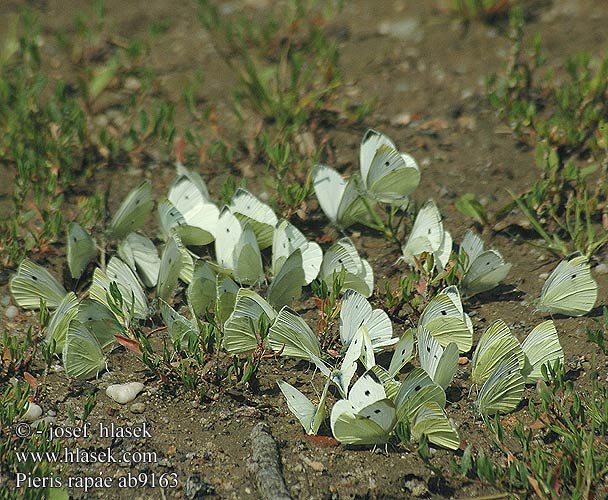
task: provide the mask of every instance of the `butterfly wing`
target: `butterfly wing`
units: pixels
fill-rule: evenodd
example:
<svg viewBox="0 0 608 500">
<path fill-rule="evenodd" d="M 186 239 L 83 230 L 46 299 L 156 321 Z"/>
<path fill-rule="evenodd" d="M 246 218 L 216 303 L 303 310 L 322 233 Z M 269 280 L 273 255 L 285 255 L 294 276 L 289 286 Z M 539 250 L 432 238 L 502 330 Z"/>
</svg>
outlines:
<svg viewBox="0 0 608 500">
<path fill-rule="evenodd" d="M 222 268 L 234 271 L 236 263 L 235 260 L 236 255 L 234 251 L 241 237 L 243 230 L 239 221 L 232 213 L 228 207 L 224 207 L 220 214 L 215 242 L 215 252 L 218 265 Z"/>
<path fill-rule="evenodd" d="M 135 233 L 130 233 L 120 244 L 118 248 L 118 253 L 121 258 L 134 272 L 137 271 L 139 276 L 146 287 L 156 287 L 161 264 L 161 260 L 154 244 L 150 239 L 142 235 Z"/>
<path fill-rule="evenodd" d="M 386 203 L 402 204 L 406 201 L 408 196 L 416 189 L 420 181 L 420 172 L 418 166 L 413 158 L 406 154 L 401 154 L 397 150 L 386 145 L 381 145 L 378 149 L 375 155 L 367 177 L 367 189 L 376 200 Z"/>
<path fill-rule="evenodd" d="M 372 307 L 363 295 L 351 289 L 345 292 L 342 301 L 339 318 L 340 332 L 340 337 L 343 345 L 348 346 L 358 330 L 371 315 L 372 311 Z"/>
<path fill-rule="evenodd" d="M 281 352 L 281 355 L 291 357 L 311 360 L 308 352 L 312 352 L 316 357 L 320 356 L 320 348 L 319 341 L 305 321 L 296 313 L 287 307 L 283 307 L 277 316 L 268 334 L 268 345 L 276 352 Z"/>
<path fill-rule="evenodd" d="M 395 377 L 405 365 L 413 358 L 414 336 L 414 331 L 410 328 L 403 334 L 397 343 L 390 363 L 388 371 L 391 376 Z"/>
<path fill-rule="evenodd" d="M 269 286 L 267 294 L 269 302 L 276 308 L 280 308 L 286 305 L 290 305 L 300 298 L 305 281 L 305 272 L 303 266 L 303 259 L 301 249 L 296 249 L 285 262 Z"/>
<path fill-rule="evenodd" d="M 77 279 L 80 277 L 87 266 L 95 257 L 97 252 L 94 239 L 76 222 L 69 222 L 67 232 L 67 260 L 70 273 L 73 279 Z"/>
<path fill-rule="evenodd" d="M 193 277 L 188 287 L 186 294 L 189 306 L 193 315 L 199 318 L 203 317 L 206 311 L 213 306 L 214 306 L 217 298 L 217 276 L 208 263 L 203 261 L 200 261 L 196 263 L 193 273 Z"/>
<path fill-rule="evenodd" d="M 406 243 L 402 248 L 403 260 L 412 266 L 414 263 L 414 257 L 419 257 L 423 252 L 433 253 L 437 251 L 441 246 L 444 236 L 443 226 L 440 213 L 436 205 L 433 200 L 428 200 L 420 210 L 417 215 L 411 232 Z"/>
<path fill-rule="evenodd" d="M 253 285 L 264 280 L 264 274 L 260 248 L 254 232 L 248 225 L 243 230 L 235 247 L 233 260 L 234 264 L 234 278 L 239 284 Z"/>
<path fill-rule="evenodd" d="M 338 213 L 340 205 L 347 183 L 337 171 L 325 165 L 318 165 L 314 167 L 313 176 L 313 185 L 317 199 L 322 210 L 332 223 L 336 224 L 338 221 Z"/>
<path fill-rule="evenodd" d="M 494 288 L 507 277 L 512 265 L 506 263 L 500 253 L 494 250 L 488 250 L 483 252 L 475 259 L 471 262 L 467 270 L 463 276 L 460 285 L 464 294 L 470 297 L 474 295 Z"/>
<path fill-rule="evenodd" d="M 406 419 L 411 422 L 421 406 L 428 401 L 435 401 L 441 408 L 445 407 L 446 399 L 445 393 L 441 387 L 434 382 L 422 368 L 414 368 L 403 381 L 395 399 L 395 405 L 397 409 L 397 416 L 398 420 Z"/>
<path fill-rule="evenodd" d="M 533 383 L 537 380 L 542 378 L 542 373 L 541 369 L 542 365 L 548 364 L 552 365 L 559 358 L 563 363 L 564 354 L 555 325 L 550 319 L 541 323 L 534 328 L 521 345 L 525 355 L 525 360 L 522 372 L 526 383 Z"/>
<path fill-rule="evenodd" d="M 130 233 L 139 229 L 144 225 L 152 207 L 152 193 L 150 181 L 144 181 L 138 186 L 131 190 L 115 214 L 110 224 L 109 233 L 110 237 L 119 240 L 125 237 Z"/>
<path fill-rule="evenodd" d="M 463 311 L 458 292 L 456 287 L 448 287 L 434 297 L 425 308 L 419 320 L 419 325 L 427 329 L 438 341 L 441 345 L 445 347 L 452 342 L 456 343 L 460 352 L 467 352 L 472 346 L 473 335 L 472 326 L 468 317 Z"/>
<path fill-rule="evenodd" d="M 444 350 L 436 339 L 432 336 L 430 332 L 423 327 L 419 327 L 417 335 L 418 341 L 418 348 L 421 368 L 423 368 L 434 382 L 444 389 L 450 384 L 457 370 L 458 364 L 458 349 L 456 344 L 452 342 Z"/>
<path fill-rule="evenodd" d="M 492 415 L 498 413 L 508 413 L 514 410 L 518 405 L 521 399 L 525 386 L 524 380 L 521 374 L 519 360 L 515 353 L 501 359 L 483 385 L 480 390 L 475 404 L 482 415 Z"/>
<path fill-rule="evenodd" d="M 76 296 L 73 292 L 69 292 L 62 300 L 57 308 L 52 315 L 47 328 L 45 342 L 50 344 L 54 339 L 55 343 L 55 353 L 61 353 L 70 323 L 78 316 L 79 304 Z"/>
<path fill-rule="evenodd" d="M 460 440 L 457 431 L 450 423 L 444 411 L 440 406 L 430 401 L 423 404 L 418 411 L 412 425 L 412 435 L 415 440 L 419 440 L 422 435 L 426 436 L 429 442 L 441 447 L 453 450 L 457 450 L 460 445 Z"/>
<path fill-rule="evenodd" d="M 58 282 L 56 278 L 45 269 L 26 258 L 20 264 L 16 275 L 10 280 L 9 287 L 14 299 L 19 306 L 25 309 L 38 309 L 40 305 L 42 299 L 50 310 L 57 308 L 67 293 L 64 287 Z"/>
<path fill-rule="evenodd" d="M 231 202 L 230 209 L 235 216 L 240 219 L 243 225 L 249 225 L 255 234 L 260 249 L 262 250 L 272 245 L 274 229 L 278 222 L 277 217 L 271 207 L 257 199 L 256 197 L 243 188 L 238 188 L 235 192 Z"/>
<path fill-rule="evenodd" d="M 298 229 L 288 221 L 284 220 L 277 227 L 273 235 L 272 256 L 272 270 L 275 277 L 290 255 L 299 249 L 302 255 L 302 265 L 305 275 L 305 285 L 310 284 L 318 275 L 323 256 L 321 248 L 317 243 L 308 241 Z"/>
<path fill-rule="evenodd" d="M 99 343 L 93 334 L 83 325 L 77 321 L 72 321 L 68 329 L 62 353 L 64 368 L 67 375 L 79 379 L 89 379 L 97 376 L 104 367 L 106 362 L 105 356 Z"/>
<path fill-rule="evenodd" d="M 524 353 L 518 340 L 511 332 L 507 325 L 501 320 L 496 320 L 488 327 L 480 339 L 473 356 L 472 365 L 472 379 L 473 383 L 478 384 L 484 383 L 494 371 L 498 364 L 512 355 L 518 359 L 520 370 L 524 365 Z"/>
<path fill-rule="evenodd" d="M 569 316 L 581 316 L 589 312 L 594 307 L 598 293 L 598 286 L 591 274 L 588 260 L 580 252 L 576 252 L 560 262 L 548 278 L 543 286 L 539 303 L 539 309 L 552 313 L 557 313 Z"/>
</svg>

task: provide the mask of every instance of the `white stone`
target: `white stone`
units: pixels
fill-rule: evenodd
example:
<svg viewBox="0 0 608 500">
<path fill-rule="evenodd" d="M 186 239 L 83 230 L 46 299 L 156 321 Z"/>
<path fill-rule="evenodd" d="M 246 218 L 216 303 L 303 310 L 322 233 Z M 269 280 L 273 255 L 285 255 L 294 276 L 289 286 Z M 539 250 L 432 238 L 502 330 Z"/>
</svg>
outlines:
<svg viewBox="0 0 608 500">
<path fill-rule="evenodd" d="M 19 311 L 17 307 L 13 305 L 11 305 L 6 308 L 5 313 L 5 314 L 8 319 L 12 319 L 16 317 L 17 316 Z"/>
<path fill-rule="evenodd" d="M 115 401 L 121 404 L 125 404 L 134 400 L 144 387 L 143 383 L 139 382 L 129 382 L 131 383 L 117 384 L 110 385 L 106 390 L 106 395 Z"/>
</svg>

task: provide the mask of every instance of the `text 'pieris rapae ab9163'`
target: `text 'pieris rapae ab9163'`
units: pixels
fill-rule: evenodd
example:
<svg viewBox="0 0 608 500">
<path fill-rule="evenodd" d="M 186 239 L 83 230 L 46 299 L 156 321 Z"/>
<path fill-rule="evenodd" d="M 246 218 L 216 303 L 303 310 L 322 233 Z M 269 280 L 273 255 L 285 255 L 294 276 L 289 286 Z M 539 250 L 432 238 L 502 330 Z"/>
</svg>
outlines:
<svg viewBox="0 0 608 500">
<path fill-rule="evenodd" d="M 505 279 L 508 273 L 511 268 L 511 264 L 505 263 L 501 254 L 497 251 L 492 249 L 484 251 L 483 241 L 476 234 L 468 230 L 460 246 L 460 261 L 462 265 L 463 274 L 459 285 L 464 295 L 469 297 L 494 288 Z"/>
<path fill-rule="evenodd" d="M 579 252 L 575 252 L 562 260 L 549 276 L 543 285 L 537 307 L 542 311 L 570 316 L 581 316 L 592 310 L 597 299 L 598 291 L 598 285 L 592 276 L 587 258 Z"/>
<path fill-rule="evenodd" d="M 404 153 L 400 153 L 393 142 L 387 136 L 372 129 L 368 129 L 363 136 L 360 148 L 360 169 L 363 186 L 369 196 L 381 202 L 401 205 L 407 201 L 407 197 L 417 188 L 420 180 L 420 172 L 418 166 L 412 157 Z"/>
</svg>

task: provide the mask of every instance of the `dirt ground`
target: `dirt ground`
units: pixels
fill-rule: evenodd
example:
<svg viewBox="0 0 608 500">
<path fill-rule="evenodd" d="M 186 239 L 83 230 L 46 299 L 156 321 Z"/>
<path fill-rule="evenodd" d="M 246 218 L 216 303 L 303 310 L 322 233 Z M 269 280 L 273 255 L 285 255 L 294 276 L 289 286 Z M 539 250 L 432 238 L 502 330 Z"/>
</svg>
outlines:
<svg viewBox="0 0 608 500">
<path fill-rule="evenodd" d="M 323 381 L 307 364 L 271 358 L 262 362 L 257 390 L 207 386 L 194 395 L 180 387 L 166 387 L 129 353 L 120 348 L 109 357 L 110 371 L 96 380 L 68 385 L 62 373 L 52 374 L 40 403 L 44 411 L 56 410 L 59 422 L 67 420 L 67 407 L 82 408 L 87 393 L 98 392 L 98 403 L 90 417 L 93 428 L 110 421 L 124 426 L 147 422 L 152 438 L 108 440 L 95 437 L 69 442 L 68 448 L 156 451 L 156 462 L 124 467 L 107 464 L 68 467 L 69 475 L 122 477 L 128 474 L 177 473 L 177 488 L 164 490 L 145 488 L 70 490 L 75 498 L 114 498 L 118 499 L 187 498 L 199 488 L 200 497 L 231 499 L 258 498 L 258 494 L 248 468 L 251 429 L 259 420 L 266 420 L 279 444 L 286 483 L 294 498 L 313 499 L 347 498 L 384 499 L 411 498 L 410 481 L 425 483 L 429 499 L 470 498 L 499 492 L 456 476 L 451 470 L 452 451 L 433 450 L 432 465 L 445 472 L 448 482 L 440 481 L 414 451 L 391 446 L 374 450 L 318 446 L 305 438 L 301 425 L 289 412 L 275 381 L 281 377 L 312 397 L 312 384 L 320 392 Z M 423 181 L 414 196 L 419 201 L 434 197 L 445 219 L 444 224 L 458 242 L 472 223 L 455 209 L 454 202 L 462 193 L 474 192 L 492 212 L 510 200 L 506 188 L 520 193 L 538 177 L 533 151 L 517 142 L 486 101 L 485 76 L 502 68 L 508 59 L 507 22 L 463 24 L 437 7 L 437 1 L 355 0 L 347 2 L 330 29 L 339 37 L 346 93 L 355 101 L 375 97 L 378 103 L 363 127 L 333 131 L 330 141 L 336 167 L 346 173 L 357 169 L 359 141 L 367 125 L 383 131 L 419 162 Z M 159 71 L 161 87 L 178 101 L 185 83 L 201 69 L 205 75 L 201 95 L 214 104 L 221 118 L 236 80 L 214 49 L 197 19 L 195 2 L 154 0 L 144 2 L 107 0 L 108 21 L 125 37 L 145 32 L 153 21 L 165 17 L 170 20 L 169 29 L 157 38 L 151 52 L 151 63 Z M 474 320 L 476 340 L 490 322 L 501 317 L 521 340 L 542 318 L 531 303 L 539 294 L 544 274 L 555 264 L 543 251 L 513 242 L 505 235 L 487 233 L 483 238 L 514 265 L 505 286 L 464 304 Z M 556 0 L 540 5 L 525 27 L 528 36 L 541 31 L 549 61 L 559 62 L 582 49 L 603 56 L 608 22 L 608 2 L 585 0 Z M 585 338 L 584 327 L 592 325 L 592 318 L 557 318 L 556 322 L 568 365 L 578 373 L 581 387 L 588 387 L 587 373 L 593 356 L 604 380 L 608 374 L 605 360 Z M 462 366 L 448 395 L 447 415 L 456 422 L 462 440 L 490 451 L 491 436 L 470 407 L 468 374 L 470 366 Z M 174 174 L 173 164 L 153 161 L 135 167 L 121 164 L 103 173 L 98 182 L 113 182 L 110 205 L 116 207 L 126 192 L 143 177 L 151 179 L 156 195 L 164 194 Z M 405 268 L 395 265 L 399 252 L 368 230 L 355 226 L 353 240 L 374 268 L 377 290 L 383 290 L 386 279 L 394 281 Z M 52 52 L 51 33 L 71 26 L 72 16 L 87 3 L 75 0 L 49 0 L 33 3 L 42 11 L 43 36 L 50 38 L 42 53 Z M 136 401 L 146 404 L 144 412 L 137 414 L 105 397 L 107 384 L 135 380 L 146 384 Z M 264 0 L 235 0 L 224 4 L 232 10 L 247 9 L 261 16 L 270 2 Z M 527 422 L 531 419 L 524 400 L 518 412 L 502 418 L 507 434 L 517 420 Z M 597 306 L 607 305 L 608 275 L 595 273 L 600 292 Z M 31 322 L 31 315 L 23 313 L 4 325 L 19 333 Z M 19 1 L 0 2 L 0 16 L 18 11 Z M 178 105 L 177 124 L 187 124 L 183 107 Z M 210 178 L 210 191 L 218 196 L 219 180 Z M 608 264 L 605 250 L 592 262 Z M 305 317 L 314 325 L 318 318 L 309 310 Z M 9 295 L 8 286 L 2 286 L 0 295 Z M 406 326 L 394 324 L 399 334 Z"/>
</svg>

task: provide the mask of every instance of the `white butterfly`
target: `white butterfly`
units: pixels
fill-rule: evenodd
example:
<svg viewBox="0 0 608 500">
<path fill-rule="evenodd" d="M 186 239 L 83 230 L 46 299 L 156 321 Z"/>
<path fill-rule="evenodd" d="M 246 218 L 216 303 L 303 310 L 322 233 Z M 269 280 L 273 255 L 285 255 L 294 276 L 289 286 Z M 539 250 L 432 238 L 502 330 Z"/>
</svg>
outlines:
<svg viewBox="0 0 608 500">
<path fill-rule="evenodd" d="M 154 287 L 156 286 L 161 265 L 161 260 L 154 244 L 148 237 L 135 233 L 130 233 L 125 239 L 121 241 L 118 247 L 118 254 L 123 261 L 130 267 L 133 272 L 137 272 L 143 284 L 147 287 Z"/>
<path fill-rule="evenodd" d="M 394 378 L 399 374 L 402 368 L 413 358 L 414 338 L 414 331 L 411 327 L 400 337 L 395 347 L 388 369 L 376 364 L 371 367 L 371 371 L 377 376 L 382 383 L 385 389 L 387 396 L 394 401 L 402 384 Z"/>
<path fill-rule="evenodd" d="M 474 384 L 480 384 L 485 382 L 495 370 L 498 365 L 503 361 L 513 355 L 517 358 L 519 364 L 517 369 L 522 369 L 524 365 L 525 356 L 521 346 L 518 340 L 511 332 L 507 325 L 501 320 L 496 320 L 489 326 L 481 337 L 473 355 L 472 364 L 472 380 Z"/>
<path fill-rule="evenodd" d="M 375 199 L 382 202 L 403 204 L 418 185 L 420 180 L 420 172 L 418 166 L 413 158 L 407 154 L 399 153 L 394 143 L 386 136 L 369 128 L 364 134 L 360 148 L 360 166 L 363 185 L 367 192 Z"/>
<path fill-rule="evenodd" d="M 193 246 L 203 246 L 211 243 L 214 239 L 214 234 L 207 230 L 200 227 L 200 224 L 196 225 L 188 223 L 183 215 L 169 199 L 162 199 L 158 205 L 158 213 L 160 226 L 164 237 L 167 238 L 175 234 L 183 241 L 184 245 Z M 214 231 L 217 231 L 217 218 L 212 223 Z"/>
<path fill-rule="evenodd" d="M 348 238 L 342 238 L 328 249 L 323 258 L 319 274 L 320 279 L 324 280 L 330 288 L 333 284 L 334 274 L 339 274 L 343 268 L 345 272 L 343 289 L 353 289 L 368 298 L 373 292 L 374 282 L 373 271 L 368 261 L 360 257 L 352 241 Z"/>
<path fill-rule="evenodd" d="M 445 390 L 452 381 L 458 367 L 458 348 L 455 342 L 449 343 L 444 350 L 440 344 L 425 327 L 419 327 L 417 331 L 418 347 L 421 368 L 424 369 L 432 380 Z"/>
<path fill-rule="evenodd" d="M 464 311 L 457 287 L 453 285 L 444 289 L 435 296 L 429 303 L 424 310 L 419 320 L 419 325 L 427 329 L 438 341 L 444 348 L 451 342 L 456 343 L 460 352 L 468 352 L 472 346 L 473 336 L 473 326 L 470 318 Z"/>
<path fill-rule="evenodd" d="M 360 220 L 367 212 L 365 205 L 362 199 L 354 177 L 346 182 L 337 171 L 325 165 L 316 165 L 313 171 L 313 182 L 314 188 L 320 207 L 333 224 L 339 228 L 344 229 Z"/>
<path fill-rule="evenodd" d="M 56 309 L 68 293 L 58 280 L 44 268 L 25 258 L 20 264 L 16 275 L 12 277 L 9 284 L 10 290 L 17 304 L 24 309 L 38 309 L 40 306 L 40 301 L 43 300 L 49 309 Z"/>
<path fill-rule="evenodd" d="M 218 222 L 215 244 L 216 259 L 220 269 L 226 270 L 233 274 L 236 280 L 241 283 L 250 285 L 263 281 L 264 277 L 262 260 L 258 243 L 253 230 L 248 227 L 243 228 L 237 217 L 225 206 L 220 215 Z"/>
<path fill-rule="evenodd" d="M 62 355 L 64 368 L 67 375 L 73 377 L 80 379 L 86 379 L 97 377 L 99 373 L 106 365 L 106 357 L 100 344 L 94 334 L 82 324 L 75 320 L 70 323 L 63 347 Z"/>
<path fill-rule="evenodd" d="M 286 382 L 279 380 L 277 382 L 281 391 L 286 399 L 289 409 L 298 419 L 304 428 L 305 432 L 308 434 L 316 435 L 320 426 L 325 418 L 325 402 L 329 384 L 326 384 L 320 399 L 318 406 L 316 406 L 303 394 L 297 389 Z"/>
<path fill-rule="evenodd" d="M 290 305 L 301 297 L 302 289 L 306 280 L 302 253 L 299 248 L 292 252 L 284 262 L 268 288 L 267 295 L 269 301 L 275 308 L 280 308 L 286 305 Z"/>
<path fill-rule="evenodd" d="M 438 404 L 433 401 L 428 401 L 421 405 L 412 423 L 411 430 L 412 436 L 414 440 L 419 441 L 421 436 L 425 435 L 430 443 L 449 449 L 454 450 L 459 448 L 460 444 L 460 440 L 457 432 L 448 419 L 444 411 Z"/>
<path fill-rule="evenodd" d="M 422 206 L 417 215 L 411 232 L 406 243 L 402 248 L 402 256 L 400 259 L 411 265 L 415 265 L 415 259 L 424 253 L 432 253 L 435 258 L 437 268 L 442 269 L 446 265 L 452 250 L 452 238 L 450 234 L 444 230 L 441 216 L 437 207 L 433 200 L 429 200 Z"/>
<path fill-rule="evenodd" d="M 97 251 L 95 240 L 76 222 L 69 222 L 67 232 L 67 260 L 70 273 L 73 279 L 78 279 L 82 274 L 89 263 L 95 258 Z"/>
<path fill-rule="evenodd" d="M 94 335 L 101 347 L 104 353 L 109 352 L 116 344 L 116 335 L 125 335 L 125 330 L 116 319 L 113 313 L 102 304 L 96 301 L 90 299 L 86 299 L 80 302 L 77 312 L 77 320 Z"/>
<path fill-rule="evenodd" d="M 62 300 L 57 308 L 52 315 L 47 328 L 45 342 L 48 344 L 55 340 L 55 353 L 61 353 L 70 323 L 78 316 L 79 304 L 76 296 L 73 292 L 69 292 Z"/>
<path fill-rule="evenodd" d="M 145 224 L 152 207 L 152 196 L 151 185 L 149 181 L 144 181 L 138 186 L 131 190 L 115 214 L 110 224 L 109 231 L 109 236 L 114 239 L 121 240 L 130 233 L 139 229 Z"/>
<path fill-rule="evenodd" d="M 348 398 L 337 401 L 333 406 L 330 419 L 331 427 L 334 437 L 343 444 L 368 445 L 384 444 L 388 441 L 397 421 L 394 403 L 387 397 L 383 386 L 372 373 L 366 373 L 357 380 L 349 391 Z"/>
<path fill-rule="evenodd" d="M 460 283 L 464 295 L 471 296 L 494 288 L 505 279 L 511 268 L 511 264 L 505 263 L 503 258 L 499 252 L 492 249 L 484 251 L 483 242 L 476 234 L 468 230 L 460 246 L 461 262 L 464 262 L 463 273 Z"/>
<path fill-rule="evenodd" d="M 178 164 L 177 169 L 177 176 L 169 190 L 168 199 L 183 218 L 183 222 L 191 228 L 190 232 L 196 236 L 192 238 L 192 244 L 189 238 L 185 238 L 184 234 L 180 234 L 185 244 L 205 245 L 213 241 L 219 216 L 219 209 L 210 199 L 206 185 L 199 175 Z"/>
<path fill-rule="evenodd" d="M 365 326 L 367 335 L 369 336 L 374 352 L 380 352 L 390 345 L 394 345 L 399 339 L 393 336 L 393 331 L 392 324 L 386 312 L 380 309 L 373 310 L 366 298 L 358 292 L 352 289 L 346 291 L 342 299 L 342 303 L 340 311 L 340 335 L 342 343 L 347 348 L 358 330 Z"/>
<path fill-rule="evenodd" d="M 552 320 L 547 320 L 536 326 L 522 343 L 522 349 L 525 355 L 524 365 L 521 371 L 526 383 L 533 383 L 542 377 L 542 366 L 548 364 L 552 366 L 558 358 L 563 364 L 564 354 L 555 325 Z"/>
<path fill-rule="evenodd" d="M 542 311 L 563 314 L 569 316 L 581 316 L 592 310 L 597 299 L 598 291 L 598 285 L 591 275 L 589 263 L 586 257 L 579 252 L 575 252 L 562 260 L 549 276 L 542 287 L 538 308 Z"/>
<path fill-rule="evenodd" d="M 283 356 L 305 359 L 312 361 L 309 352 L 319 358 L 321 350 L 318 339 L 304 320 L 294 311 L 284 306 L 279 312 L 269 331 L 267 339 L 268 344 L 273 351 L 279 353 Z"/>
<path fill-rule="evenodd" d="M 238 188 L 235 192 L 231 201 L 230 208 L 232 212 L 241 222 L 243 226 L 249 226 L 255 234 L 260 249 L 262 250 L 270 246 L 273 241 L 273 234 L 278 221 L 277 217 L 271 207 L 257 199 L 256 197 L 243 188 Z"/>
<path fill-rule="evenodd" d="M 304 284 L 308 285 L 317 277 L 323 257 L 323 253 L 320 246 L 316 243 L 308 240 L 305 237 L 296 227 L 286 220 L 284 220 L 279 223 L 274 232 L 272 247 L 272 271 L 275 276 L 279 273 L 282 267 L 289 256 L 299 249 L 302 255 L 302 265 L 305 276 Z"/>
<path fill-rule="evenodd" d="M 444 409 L 446 402 L 446 398 L 444 390 L 436 383 L 432 380 L 424 369 L 420 368 L 414 368 L 406 377 L 401 384 L 394 401 L 397 409 L 397 416 L 398 420 L 413 421 L 421 406 L 426 403 L 432 401 Z"/>
<path fill-rule="evenodd" d="M 264 316 L 267 325 L 271 325 L 274 321 L 277 315 L 276 311 L 258 294 L 252 290 L 241 288 L 237 294 L 234 309 L 230 316 L 226 321 L 224 325 L 224 347 L 230 354 L 238 354 L 247 353 L 253 351 L 263 340 L 260 335 L 259 326 L 261 317 Z"/>
<path fill-rule="evenodd" d="M 501 357 L 494 366 L 493 370 L 479 391 L 476 403 L 477 408 L 482 415 L 492 415 L 498 413 L 508 413 L 514 410 L 518 405 L 521 399 L 525 386 L 524 379 L 521 374 L 520 369 L 520 359 L 516 353 L 512 352 L 505 357 Z"/>
<path fill-rule="evenodd" d="M 108 303 L 107 295 L 110 291 L 110 286 L 111 282 L 116 282 L 123 300 L 123 312 L 126 317 L 131 317 L 131 310 L 135 319 L 145 319 L 148 314 L 148 303 L 142 287 L 137 278 L 128 266 L 121 260 L 117 257 L 112 257 L 107 266 L 105 274 L 101 269 L 96 268 L 93 275 L 93 280 L 88 292 L 91 299 L 100 303 L 109 309 L 111 309 Z"/>
<path fill-rule="evenodd" d="M 178 283 L 178 279 L 183 265 L 183 256 L 175 236 L 172 236 L 167 240 L 161 257 L 160 268 L 158 276 L 157 289 L 157 296 L 167 302 L 173 295 Z"/>
<path fill-rule="evenodd" d="M 198 340 L 200 332 L 195 318 L 193 322 L 177 312 L 168 304 L 164 300 L 160 299 L 159 304 L 160 311 L 168 332 L 174 342 L 187 343 L 189 339 L 193 338 Z"/>
</svg>

